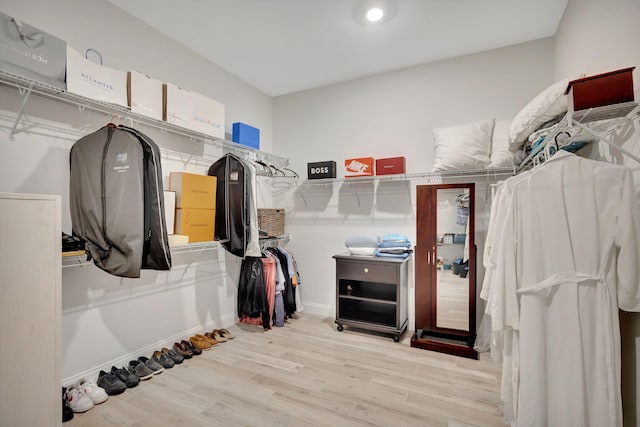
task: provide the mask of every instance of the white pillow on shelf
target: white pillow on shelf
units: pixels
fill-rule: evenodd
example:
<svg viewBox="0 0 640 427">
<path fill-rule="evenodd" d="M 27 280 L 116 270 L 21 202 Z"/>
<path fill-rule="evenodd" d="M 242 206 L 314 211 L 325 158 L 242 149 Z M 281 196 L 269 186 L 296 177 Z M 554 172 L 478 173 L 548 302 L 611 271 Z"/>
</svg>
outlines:
<svg viewBox="0 0 640 427">
<path fill-rule="evenodd" d="M 510 167 L 514 166 L 514 153 L 510 151 L 509 134 L 512 120 L 496 120 L 494 126 L 492 137 L 490 160 L 489 168 L 497 168 Z"/>
<path fill-rule="evenodd" d="M 514 152 L 520 149 L 524 144 L 530 134 L 536 130 L 543 124 L 567 111 L 567 98 L 565 93 L 570 79 L 566 78 L 549 86 L 528 103 L 514 118 L 512 122 L 509 135 L 510 149 Z"/>
<path fill-rule="evenodd" d="M 483 169 L 487 167 L 490 161 L 491 139 L 494 123 L 494 119 L 478 121 L 457 126 L 438 128 L 433 128 L 434 145 L 435 149 L 433 167 L 433 171 L 439 171 L 473 169 Z"/>
</svg>

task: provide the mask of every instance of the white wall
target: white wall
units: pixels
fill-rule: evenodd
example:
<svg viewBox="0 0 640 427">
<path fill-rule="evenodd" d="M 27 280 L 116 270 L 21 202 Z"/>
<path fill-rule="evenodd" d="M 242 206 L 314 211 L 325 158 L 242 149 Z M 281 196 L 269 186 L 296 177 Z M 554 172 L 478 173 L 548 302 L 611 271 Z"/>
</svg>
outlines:
<svg viewBox="0 0 640 427">
<path fill-rule="evenodd" d="M 8 15 L 13 16 L 65 40 L 72 48 L 84 54 L 86 48 L 95 48 L 100 52 L 106 66 L 124 70 L 134 69 L 161 80 L 171 82 L 186 89 L 190 89 L 224 103 L 226 107 L 226 133 L 231 134 L 231 123 L 241 121 L 261 129 L 261 147 L 271 153 L 272 136 L 271 98 L 245 82 L 165 36 L 105 0 L 62 0 L 58 1 L 18 0 L 2 0 L 0 11 Z"/>
<path fill-rule="evenodd" d="M 640 67 L 640 50 L 637 45 L 640 38 L 640 0 L 570 0 L 555 38 L 555 75 L 558 79 L 568 75 L 582 72 L 591 75 L 633 66 Z M 625 426 L 637 426 L 640 420 L 640 313 L 623 313 L 621 317 L 622 339 L 622 374 Z M 609 149 L 601 142 L 597 147 L 590 147 L 589 154 L 595 158 L 603 157 L 610 161 L 627 163 L 635 169 L 639 166 L 633 161 L 628 161 L 619 156 L 609 155 Z M 617 142 L 636 155 L 640 153 L 640 134 Z M 635 100 L 640 99 L 640 70 L 636 69 L 633 73 L 634 78 Z M 640 183 L 636 174 L 636 186 Z"/>
<path fill-rule="evenodd" d="M 105 273 L 91 265 L 63 268 L 63 332 L 63 381 L 68 382 L 84 375 L 91 377 L 100 369 L 127 362 L 131 357 L 150 354 L 161 346 L 170 346 L 175 340 L 214 326 L 231 325 L 235 318 L 236 281 L 239 269 L 238 259 L 213 250 L 200 253 L 175 255 L 171 272 L 144 271 L 140 279 L 120 279 Z M 169 39 L 105 1 L 85 0 L 40 1 L 36 0 L 3 0 L 0 10 L 62 38 L 79 52 L 91 46 L 101 51 L 106 65 L 124 70 L 136 69 L 158 78 L 199 92 L 226 104 L 226 131 L 230 134 L 232 121 L 244 121 L 260 128 L 262 148 L 271 152 L 272 101 L 270 97 Z M 69 210 L 69 149 L 76 140 L 106 124 L 112 117 L 89 111 L 80 112 L 77 107 L 34 96 L 28 101 L 15 142 L 9 142 L 8 135 L 21 102 L 17 90 L 1 86 L 0 94 L 0 191 L 62 195 L 63 231 L 71 233 Z M 162 168 L 166 187 L 171 170 L 203 173 L 221 151 L 194 141 L 137 124 L 138 129 L 148 134 L 163 150 Z"/>
<path fill-rule="evenodd" d="M 406 69 L 367 78 L 274 98 L 274 145 L 278 153 L 291 159 L 292 167 L 306 178 L 306 162 L 333 160 L 337 161 L 340 178 L 344 159 L 371 156 L 376 158 L 406 156 L 408 173 L 428 172 L 432 169 L 433 155 L 432 128 L 460 124 L 488 118 L 507 119 L 512 117 L 533 97 L 553 81 L 553 39 L 543 39 L 538 41 Z M 415 183 L 398 182 L 318 185 L 310 183 L 302 184 L 293 194 L 285 193 L 275 201 L 277 207 L 284 207 L 287 213 L 286 224 L 293 237 L 289 246 L 296 255 L 303 281 L 302 293 L 305 309 L 333 315 L 335 307 L 335 265 L 332 255 L 345 251 L 344 241 L 349 235 L 368 234 L 404 233 L 415 243 Z M 494 181 L 483 178 L 477 180 L 476 197 L 478 242 L 482 242 L 487 221 L 486 202 L 488 198 L 487 184 Z M 409 324 L 413 328 L 413 280 L 410 281 Z"/>
</svg>

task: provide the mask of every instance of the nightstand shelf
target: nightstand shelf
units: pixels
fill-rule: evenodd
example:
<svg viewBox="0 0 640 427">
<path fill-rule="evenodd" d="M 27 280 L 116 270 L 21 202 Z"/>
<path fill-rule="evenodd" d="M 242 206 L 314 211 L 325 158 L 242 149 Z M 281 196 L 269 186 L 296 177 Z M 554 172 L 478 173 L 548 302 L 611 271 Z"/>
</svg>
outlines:
<svg viewBox="0 0 640 427">
<path fill-rule="evenodd" d="M 398 342 L 406 329 L 408 320 L 407 311 L 407 288 L 408 262 L 410 258 L 404 259 L 361 256 L 346 254 L 332 256 L 336 261 L 336 322 L 338 331 L 342 331 L 345 325 L 357 328 L 393 334 L 394 341 Z"/>
</svg>

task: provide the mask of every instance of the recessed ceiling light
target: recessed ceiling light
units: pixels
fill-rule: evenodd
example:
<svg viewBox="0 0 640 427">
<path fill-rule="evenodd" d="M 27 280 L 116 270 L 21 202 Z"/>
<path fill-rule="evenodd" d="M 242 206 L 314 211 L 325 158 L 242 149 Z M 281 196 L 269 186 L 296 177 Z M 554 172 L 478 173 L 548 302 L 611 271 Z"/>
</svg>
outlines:
<svg viewBox="0 0 640 427">
<path fill-rule="evenodd" d="M 371 22 L 376 22 L 383 18 L 384 13 L 382 9 L 375 7 L 376 8 L 372 8 L 367 11 L 366 16 L 367 20 Z"/>
</svg>

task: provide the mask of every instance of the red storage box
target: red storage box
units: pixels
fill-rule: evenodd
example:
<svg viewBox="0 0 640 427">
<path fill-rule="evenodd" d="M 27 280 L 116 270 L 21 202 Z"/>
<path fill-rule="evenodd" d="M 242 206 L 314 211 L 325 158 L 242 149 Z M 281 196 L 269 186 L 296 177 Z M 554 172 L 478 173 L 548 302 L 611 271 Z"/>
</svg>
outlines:
<svg viewBox="0 0 640 427">
<path fill-rule="evenodd" d="M 406 173 L 406 166 L 405 157 L 395 157 L 391 158 L 376 159 L 376 165 L 375 167 L 376 175 L 381 175 L 402 174 Z"/>
<path fill-rule="evenodd" d="M 351 177 L 368 176 L 374 176 L 374 158 L 370 157 L 366 157 L 364 158 L 360 158 L 346 159 L 344 163 L 345 169 L 345 177 L 347 178 Z"/>
<path fill-rule="evenodd" d="M 633 84 L 632 73 L 635 67 L 631 67 L 574 80 L 569 82 L 566 92 L 568 95 L 569 110 L 576 111 L 608 105 L 634 101 Z"/>
</svg>

